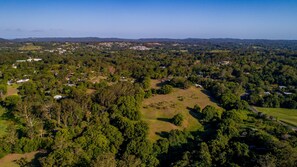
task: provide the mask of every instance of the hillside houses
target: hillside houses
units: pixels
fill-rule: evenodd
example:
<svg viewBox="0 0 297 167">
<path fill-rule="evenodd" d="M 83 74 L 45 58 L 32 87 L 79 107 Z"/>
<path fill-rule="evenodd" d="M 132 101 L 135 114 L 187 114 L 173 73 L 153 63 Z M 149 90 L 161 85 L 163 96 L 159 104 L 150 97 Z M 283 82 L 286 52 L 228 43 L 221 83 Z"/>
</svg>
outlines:
<svg viewBox="0 0 297 167">
<path fill-rule="evenodd" d="M 142 51 L 149 50 L 151 49 L 145 46 L 132 46 L 134 47 L 129 47 L 131 48 L 129 49 Z"/>
<path fill-rule="evenodd" d="M 40 58 L 28 58 L 30 59 L 22 60 L 16 60 L 16 63 L 29 62 L 37 62 L 43 60 Z"/>
</svg>

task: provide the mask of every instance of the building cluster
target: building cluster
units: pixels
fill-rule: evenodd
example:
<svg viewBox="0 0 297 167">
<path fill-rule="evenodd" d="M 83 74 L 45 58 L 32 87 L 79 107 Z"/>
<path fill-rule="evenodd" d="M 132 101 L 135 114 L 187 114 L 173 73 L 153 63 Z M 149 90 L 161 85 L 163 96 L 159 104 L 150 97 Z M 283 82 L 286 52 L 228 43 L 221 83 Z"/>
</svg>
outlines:
<svg viewBox="0 0 297 167">
<path fill-rule="evenodd" d="M 30 59 L 20 60 L 16 60 L 17 63 L 26 62 L 37 62 L 43 60 L 40 58 L 28 58 Z"/>
</svg>

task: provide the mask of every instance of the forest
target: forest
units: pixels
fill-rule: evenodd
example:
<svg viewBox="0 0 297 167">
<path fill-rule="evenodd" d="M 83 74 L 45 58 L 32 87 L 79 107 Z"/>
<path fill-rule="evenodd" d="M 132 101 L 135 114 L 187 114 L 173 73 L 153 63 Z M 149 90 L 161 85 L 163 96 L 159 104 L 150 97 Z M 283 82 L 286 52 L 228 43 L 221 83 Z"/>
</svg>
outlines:
<svg viewBox="0 0 297 167">
<path fill-rule="evenodd" d="M 297 136 L 296 132 L 297 116 L 297 41 L 203 40 L 159 41 L 152 39 L 140 41 L 102 41 L 98 42 L 58 41 L 0 41 L 0 158 L 16 153 L 21 154 L 38 152 L 33 160 L 22 158 L 15 161 L 18 166 L 67 166 L 120 167 L 167 166 L 176 167 L 197 166 L 201 167 L 216 166 L 247 166 L 270 167 L 275 166 L 286 167 L 297 166 Z M 176 110 L 172 116 L 156 120 L 148 120 L 143 113 L 152 111 L 165 112 L 161 109 Z M 258 107 L 282 110 L 291 112 L 290 121 L 259 111 Z M 170 130 L 153 134 L 157 138 L 151 138 L 151 127 L 158 121 L 170 126 Z M 162 99 L 160 103 L 144 106 L 145 102 L 156 97 Z M 161 106 L 166 98 L 172 98 L 176 94 L 175 100 L 167 106 Z M 191 91 L 189 98 L 179 92 Z M 205 96 L 197 95 L 193 90 L 202 92 Z M 191 105 L 187 106 L 191 94 Z M 190 126 L 194 120 L 196 125 Z M 198 104 L 198 100 L 205 100 Z M 152 86 L 155 81 L 157 86 Z M 183 104 L 184 108 L 178 107 Z"/>
</svg>

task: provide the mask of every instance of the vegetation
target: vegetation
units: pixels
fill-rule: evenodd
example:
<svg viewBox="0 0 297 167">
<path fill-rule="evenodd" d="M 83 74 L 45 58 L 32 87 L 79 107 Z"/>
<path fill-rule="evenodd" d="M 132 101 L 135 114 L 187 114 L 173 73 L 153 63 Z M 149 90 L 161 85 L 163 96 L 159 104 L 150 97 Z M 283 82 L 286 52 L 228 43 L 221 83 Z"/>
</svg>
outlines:
<svg viewBox="0 0 297 167">
<path fill-rule="evenodd" d="M 172 119 L 172 123 L 178 126 L 181 126 L 183 122 L 184 118 L 182 114 L 176 114 Z"/>
<path fill-rule="evenodd" d="M 165 85 L 161 87 L 158 91 L 159 94 L 167 94 L 171 93 L 173 89 L 172 90 L 172 86 L 168 85 Z"/>
<path fill-rule="evenodd" d="M 160 139 L 160 134 L 163 132 L 168 132 L 175 129 L 186 129 L 190 131 L 196 131 L 202 128 L 200 121 L 196 118 L 197 114 L 192 111 L 195 105 L 200 104 L 198 105 L 204 107 L 207 105 L 211 105 L 219 108 L 216 103 L 212 102 L 210 98 L 204 93 L 200 89 L 193 87 L 188 88 L 190 89 L 178 89 L 174 88 L 172 93 L 165 95 L 155 95 L 143 101 L 141 111 L 144 121 L 148 123 L 149 127 L 149 131 L 148 138 L 153 141 Z M 171 123 L 171 118 L 180 112 L 184 117 L 183 125 L 179 127 Z M 151 87 L 158 88 L 155 84 L 160 85 L 160 82 L 153 80 L 152 81 Z M 184 101 L 180 101 L 180 97 L 183 97 Z"/>
<path fill-rule="evenodd" d="M 297 111 L 296 109 L 292 109 L 276 108 L 265 108 L 257 107 L 256 109 L 261 112 L 268 115 L 269 116 L 271 116 L 284 122 L 292 125 L 297 127 Z"/>
<path fill-rule="evenodd" d="M 192 41 L 186 40 L 182 42 L 162 42 L 158 43 L 140 42 L 92 42 L 88 43 L 40 42 L 28 44 L 20 42 L 0 42 L 0 112 L 0 157 L 10 157 L 17 154 L 16 163 L 22 166 L 30 165 L 45 166 L 196 166 L 296 166 L 297 162 L 296 134 L 295 129 L 283 125 L 278 119 L 296 126 L 294 110 L 286 110 L 282 108 L 296 109 L 297 93 L 297 48 L 296 41 L 261 41 L 245 40 L 239 41 L 227 40 Z M 258 109 L 269 116 L 258 114 L 251 111 L 250 105 L 275 109 Z M 44 152 L 32 160 L 32 156 L 27 158 L 22 155 Z M 146 46 L 150 50 L 138 50 L 136 46 Z M 271 119 L 270 115 L 278 118 Z"/>
</svg>

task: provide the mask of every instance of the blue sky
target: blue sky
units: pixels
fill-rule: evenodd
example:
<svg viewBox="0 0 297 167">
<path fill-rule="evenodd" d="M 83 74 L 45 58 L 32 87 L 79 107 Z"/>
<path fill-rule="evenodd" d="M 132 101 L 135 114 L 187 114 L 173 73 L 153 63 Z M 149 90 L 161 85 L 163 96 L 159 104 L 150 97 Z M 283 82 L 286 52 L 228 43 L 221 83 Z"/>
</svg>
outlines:
<svg viewBox="0 0 297 167">
<path fill-rule="evenodd" d="M 155 37 L 162 38 L 235 38 L 258 39 L 297 39 L 297 0 L 0 0 L 0 37 L 5 38 L 38 37 L 109 37 L 132 38 L 151 38 Z"/>
</svg>

